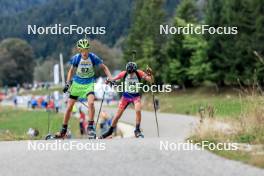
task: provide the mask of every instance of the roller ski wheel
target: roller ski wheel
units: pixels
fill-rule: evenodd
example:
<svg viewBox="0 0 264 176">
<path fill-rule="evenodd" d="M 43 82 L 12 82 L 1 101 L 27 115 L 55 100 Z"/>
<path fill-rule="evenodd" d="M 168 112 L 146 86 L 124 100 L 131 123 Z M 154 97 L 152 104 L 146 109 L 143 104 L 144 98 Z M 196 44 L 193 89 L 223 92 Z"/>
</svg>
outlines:
<svg viewBox="0 0 264 176">
<path fill-rule="evenodd" d="M 58 133 L 54 135 L 50 134 L 48 134 L 45 138 L 45 140 L 52 140 L 59 139 L 63 139 L 67 138 L 67 134 L 63 135 L 62 135 L 59 133 Z"/>
</svg>

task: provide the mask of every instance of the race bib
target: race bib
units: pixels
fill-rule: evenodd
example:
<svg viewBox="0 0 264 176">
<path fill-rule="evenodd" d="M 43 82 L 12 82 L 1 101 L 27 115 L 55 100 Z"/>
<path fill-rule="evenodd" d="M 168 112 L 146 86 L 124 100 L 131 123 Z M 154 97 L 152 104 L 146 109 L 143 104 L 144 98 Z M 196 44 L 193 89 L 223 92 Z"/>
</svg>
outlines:
<svg viewBox="0 0 264 176">
<path fill-rule="evenodd" d="M 140 88 L 139 84 L 139 81 L 136 75 L 135 75 L 132 77 L 131 78 L 129 74 L 125 79 L 125 92 L 132 93 L 139 93 L 139 86 Z"/>
<path fill-rule="evenodd" d="M 79 64 L 76 72 L 77 76 L 79 76 L 81 78 L 89 78 L 93 77 L 95 73 L 94 74 L 94 70 L 92 62 L 91 63 L 90 59 L 85 59 L 87 60 L 81 59 L 80 63 Z"/>
</svg>

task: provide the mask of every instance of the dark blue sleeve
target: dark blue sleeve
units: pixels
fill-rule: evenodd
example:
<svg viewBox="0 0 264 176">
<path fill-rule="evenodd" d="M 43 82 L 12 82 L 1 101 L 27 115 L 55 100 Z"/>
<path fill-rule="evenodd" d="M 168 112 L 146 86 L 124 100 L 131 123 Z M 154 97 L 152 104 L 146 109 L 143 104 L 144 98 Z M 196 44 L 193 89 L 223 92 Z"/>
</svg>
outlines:
<svg viewBox="0 0 264 176">
<path fill-rule="evenodd" d="M 96 55 L 92 53 L 90 53 L 90 57 L 92 62 L 94 66 L 97 66 L 103 63 L 102 59 Z"/>
<path fill-rule="evenodd" d="M 78 55 L 74 55 L 70 60 L 69 64 L 70 62 L 70 66 L 71 65 L 74 67 L 78 67 Z"/>
</svg>

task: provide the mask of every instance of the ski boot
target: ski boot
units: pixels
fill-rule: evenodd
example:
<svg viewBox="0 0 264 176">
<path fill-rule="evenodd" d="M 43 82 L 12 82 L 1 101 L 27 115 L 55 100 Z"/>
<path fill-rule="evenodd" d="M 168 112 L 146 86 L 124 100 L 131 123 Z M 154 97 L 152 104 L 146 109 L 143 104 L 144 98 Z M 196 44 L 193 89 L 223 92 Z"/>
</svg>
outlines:
<svg viewBox="0 0 264 176">
<path fill-rule="evenodd" d="M 96 132 L 93 125 L 89 125 L 87 129 L 87 131 L 88 139 L 96 139 Z"/>
<path fill-rule="evenodd" d="M 64 139 L 68 136 L 66 135 L 67 131 L 67 126 L 63 126 L 61 130 L 59 131 L 61 132 L 57 132 L 53 137 L 51 136 L 50 135 L 50 139 L 54 138 L 55 139 Z M 46 139 L 48 137 L 47 135 Z"/>
<path fill-rule="evenodd" d="M 135 131 L 134 129 L 134 134 L 136 138 L 144 138 L 144 136 L 142 132 L 140 131 L 142 130 L 137 129 Z"/>
<path fill-rule="evenodd" d="M 114 127 L 111 127 L 107 130 L 109 131 L 107 131 L 100 136 L 99 139 L 111 138 L 112 133 L 116 130 L 115 129 Z"/>
</svg>

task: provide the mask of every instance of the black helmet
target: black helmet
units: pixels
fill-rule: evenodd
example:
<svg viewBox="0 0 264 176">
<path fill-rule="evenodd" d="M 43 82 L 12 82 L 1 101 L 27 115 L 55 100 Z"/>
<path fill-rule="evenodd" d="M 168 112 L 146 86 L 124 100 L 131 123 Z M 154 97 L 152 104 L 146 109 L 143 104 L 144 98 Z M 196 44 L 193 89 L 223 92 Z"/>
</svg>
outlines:
<svg viewBox="0 0 264 176">
<path fill-rule="evenodd" d="M 130 73 L 136 72 L 137 68 L 137 64 L 134 62 L 128 62 L 126 65 L 126 70 L 129 74 Z"/>
</svg>

